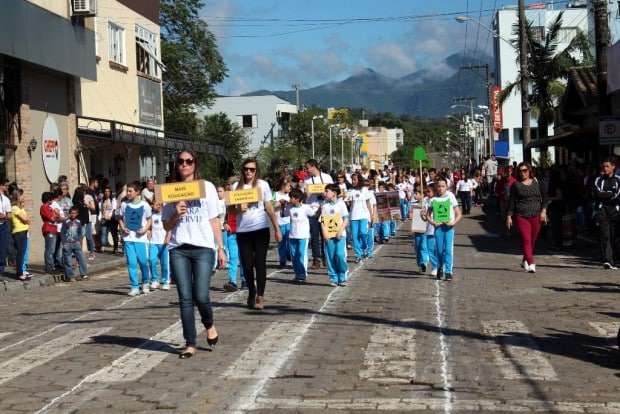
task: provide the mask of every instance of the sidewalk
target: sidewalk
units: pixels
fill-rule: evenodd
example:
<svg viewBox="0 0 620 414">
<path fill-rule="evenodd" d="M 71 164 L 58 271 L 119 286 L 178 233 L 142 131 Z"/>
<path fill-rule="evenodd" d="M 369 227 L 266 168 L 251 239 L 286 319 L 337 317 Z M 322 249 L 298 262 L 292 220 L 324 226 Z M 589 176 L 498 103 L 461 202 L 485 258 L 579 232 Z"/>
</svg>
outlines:
<svg viewBox="0 0 620 414">
<path fill-rule="evenodd" d="M 32 276 L 31 281 L 21 281 L 15 278 L 15 271 L 13 267 L 7 266 L 5 272 L 0 275 L 0 295 L 21 292 L 38 288 L 51 286 L 62 281 L 62 273 L 49 274 L 45 273 L 44 268 L 42 264 L 32 264 L 28 269 Z M 126 265 L 126 258 L 122 255 L 116 255 L 107 253 L 97 253 L 94 261 L 88 261 L 88 275 L 90 276 Z"/>
</svg>

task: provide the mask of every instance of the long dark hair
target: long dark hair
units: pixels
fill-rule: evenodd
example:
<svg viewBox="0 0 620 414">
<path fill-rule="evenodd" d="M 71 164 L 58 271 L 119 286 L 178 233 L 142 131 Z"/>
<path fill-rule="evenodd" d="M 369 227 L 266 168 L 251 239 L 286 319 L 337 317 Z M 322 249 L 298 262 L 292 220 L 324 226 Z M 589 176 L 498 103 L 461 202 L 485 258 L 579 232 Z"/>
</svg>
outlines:
<svg viewBox="0 0 620 414">
<path fill-rule="evenodd" d="M 193 179 L 196 180 L 200 179 L 199 160 L 196 153 L 190 150 L 183 150 L 176 154 L 174 169 L 174 181 L 181 181 L 182 179 L 178 171 L 179 164 L 178 160 L 181 154 L 186 153 L 192 156 L 193 162 L 194 168 L 194 175 Z"/>
<path fill-rule="evenodd" d="M 256 167 L 256 170 L 254 176 L 254 180 L 252 184 L 252 187 L 256 187 L 257 183 L 260 178 L 260 168 L 258 162 L 255 158 L 247 158 L 242 162 L 241 166 L 240 175 L 240 181 L 241 185 L 247 184 L 245 180 L 245 174 L 244 169 L 246 165 L 250 163 L 254 163 Z"/>
<path fill-rule="evenodd" d="M 528 169 L 529 173 L 529 178 L 534 179 L 535 177 L 532 167 L 529 163 L 525 162 L 522 162 L 518 164 L 517 168 L 518 172 L 517 176 L 519 180 L 519 181 L 523 181 L 522 175 L 520 174 L 520 170 L 522 167 L 526 167 Z"/>
<path fill-rule="evenodd" d="M 363 177 L 360 173 L 354 173 L 351 178 L 352 184 L 351 183 L 352 188 L 359 190 L 360 189 L 364 186 L 364 181 L 365 181 Z M 357 185 L 354 185 L 353 183 L 353 179 L 354 177 L 357 178 Z"/>
</svg>

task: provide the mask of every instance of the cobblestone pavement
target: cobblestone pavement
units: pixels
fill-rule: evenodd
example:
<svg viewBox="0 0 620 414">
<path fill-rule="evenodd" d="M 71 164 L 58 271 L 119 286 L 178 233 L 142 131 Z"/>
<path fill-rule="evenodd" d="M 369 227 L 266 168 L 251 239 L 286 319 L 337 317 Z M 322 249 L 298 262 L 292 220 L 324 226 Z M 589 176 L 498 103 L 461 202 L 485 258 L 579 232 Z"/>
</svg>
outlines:
<svg viewBox="0 0 620 414">
<path fill-rule="evenodd" d="M 574 256 L 540 255 L 535 276 L 521 271 L 516 241 L 501 239 L 486 231 L 482 217 L 472 216 L 459 225 L 455 245 L 456 265 L 454 282 L 440 282 L 418 273 L 407 231 L 401 230 L 397 239 L 378 248 L 374 258 L 359 265 L 351 264 L 351 285 L 332 289 L 325 274 L 313 272 L 306 285 L 293 284 L 291 271 L 271 268 L 264 313 L 245 309 L 245 292 L 225 293 L 220 289 L 226 276 L 220 271 L 212 283 L 216 322 L 221 338 L 215 351 L 207 350 L 204 330 L 200 352 L 193 359 L 181 360 L 176 355 L 182 344 L 176 291 L 159 291 L 133 298 L 127 297 L 127 273 L 107 272 L 87 282 L 63 284 L 0 298 L 0 413 L 101 413 L 108 412 L 207 413 L 244 412 L 265 413 L 428 412 L 557 412 L 620 413 L 620 357 L 614 340 L 619 326 L 620 273 L 602 270 Z"/>
</svg>

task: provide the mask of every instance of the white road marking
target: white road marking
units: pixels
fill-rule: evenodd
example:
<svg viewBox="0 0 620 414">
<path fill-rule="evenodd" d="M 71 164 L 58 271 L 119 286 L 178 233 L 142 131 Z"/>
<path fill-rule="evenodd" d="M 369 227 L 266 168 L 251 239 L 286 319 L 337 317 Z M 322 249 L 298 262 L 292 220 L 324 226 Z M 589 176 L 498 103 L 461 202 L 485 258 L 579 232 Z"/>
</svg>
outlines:
<svg viewBox="0 0 620 414">
<path fill-rule="evenodd" d="M 416 360 L 415 345 L 415 336 L 416 330 L 404 323 L 402 326 L 395 326 L 375 325 L 365 352 L 363 369 L 359 373 L 359 378 L 366 380 L 384 383 L 408 383 L 414 377 Z"/>
<path fill-rule="evenodd" d="M 344 410 L 353 411 L 357 410 L 378 411 L 399 411 L 404 412 L 421 411 L 425 412 L 442 410 L 445 405 L 445 398 L 391 398 L 315 399 L 287 398 L 266 398 L 258 397 L 254 405 L 254 409 L 267 411 L 272 410 Z M 483 411 L 502 412 L 555 412 L 620 414 L 620 402 L 573 402 L 530 400 L 508 400 L 476 399 L 474 400 L 457 400 L 452 402 L 452 411 L 479 412 Z"/>
<path fill-rule="evenodd" d="M 337 300 L 338 295 L 342 295 L 342 292 L 346 292 L 350 288 L 334 288 L 328 295 L 320 308 L 309 320 L 304 323 L 300 321 L 297 328 L 298 335 L 292 338 L 292 342 L 285 342 L 277 343 L 280 351 L 275 360 L 273 360 L 271 365 L 267 366 L 262 370 L 263 376 L 256 382 L 248 387 L 249 388 L 229 410 L 234 413 L 242 413 L 250 410 L 254 410 L 256 406 L 256 400 L 271 378 L 275 376 L 281 368 L 290 358 L 295 353 L 296 349 L 308 331 L 327 307 Z M 367 264 L 372 261 L 372 259 L 364 262 L 351 272 L 349 276 L 351 281 L 353 281 L 353 276 Z M 381 244 L 374 252 L 375 258 L 383 246 Z"/>
<path fill-rule="evenodd" d="M 0 332 L 0 339 L 5 338 L 3 337 L 9 336 L 13 334 L 12 332 Z"/>
<path fill-rule="evenodd" d="M 451 392 L 451 385 L 448 367 L 448 358 L 449 350 L 444 332 L 445 326 L 444 316 L 441 304 L 441 288 L 439 280 L 435 280 L 436 293 L 435 297 L 436 313 L 437 326 L 439 329 L 439 345 L 441 360 L 441 374 L 443 385 L 443 409 L 444 413 L 449 414 L 452 412 L 453 406 L 453 396 Z"/>
<path fill-rule="evenodd" d="M 296 321 L 283 321 L 272 323 L 243 353 L 226 371 L 223 375 L 224 378 L 241 379 L 247 379 L 251 378 L 258 379 L 263 378 L 272 374 L 272 367 L 278 363 L 282 351 L 282 344 L 294 343 L 297 337 L 304 334 L 306 329 L 305 325 L 301 325 Z"/>
<path fill-rule="evenodd" d="M 589 322 L 590 325 L 602 336 L 606 338 L 616 338 L 618 335 L 620 327 L 620 322 Z"/>
<path fill-rule="evenodd" d="M 154 368 L 171 354 L 165 350 L 170 347 L 169 343 L 177 341 L 181 337 L 182 331 L 181 321 L 178 321 L 141 344 L 139 348 L 134 349 L 116 360 L 110 365 L 101 369 L 89 378 L 87 382 L 102 382 L 106 383 L 119 382 L 128 382 L 137 380 Z M 196 331 L 199 335 L 204 328 L 201 324 L 201 329 Z"/>
<path fill-rule="evenodd" d="M 554 381 L 558 379 L 553 367 L 541 351 L 525 325 L 519 321 L 513 320 L 500 320 L 496 321 L 486 321 L 482 323 L 485 334 L 495 337 L 499 347 L 494 347 L 492 351 L 504 378 L 510 380 L 518 380 L 525 379 L 545 381 Z"/>
<path fill-rule="evenodd" d="M 88 342 L 92 336 L 100 335 L 110 330 L 111 328 L 88 328 L 73 330 L 66 334 L 42 344 L 0 364 L 0 385 L 5 383 L 69 351 L 73 348 L 81 344 Z"/>
<path fill-rule="evenodd" d="M 155 344 L 156 338 L 165 338 L 171 342 L 182 336 L 182 327 L 179 320 L 139 345 L 136 349 L 128 352 L 111 363 L 107 366 L 85 377 L 70 389 L 54 398 L 47 404 L 33 414 L 40 414 L 45 413 L 52 409 L 56 404 L 79 389 L 86 383 L 108 383 L 128 381 L 134 381 L 140 378 L 164 360 L 171 354 L 153 348 L 165 346 L 162 344 Z M 224 303 L 232 302 L 247 292 L 240 290 L 225 297 L 222 301 Z M 84 402 L 89 400 L 100 391 L 96 389 L 92 393 L 87 393 L 78 401 L 74 402 L 74 407 L 80 405 Z M 284 271 L 282 269 L 269 273 L 268 277 Z M 139 365 L 132 361 L 133 358 L 138 358 L 143 365 Z M 201 324 L 197 329 L 197 334 L 205 329 Z M 157 362 L 155 365 L 150 362 L 150 358 Z M 149 346 L 151 343 L 151 349 L 142 349 Z"/>
</svg>

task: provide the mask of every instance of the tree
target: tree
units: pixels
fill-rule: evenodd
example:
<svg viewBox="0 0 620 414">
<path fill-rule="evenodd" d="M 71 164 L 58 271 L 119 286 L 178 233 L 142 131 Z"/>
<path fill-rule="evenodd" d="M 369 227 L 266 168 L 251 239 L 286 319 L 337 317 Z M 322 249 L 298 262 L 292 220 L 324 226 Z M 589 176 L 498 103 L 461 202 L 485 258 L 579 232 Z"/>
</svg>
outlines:
<svg viewBox="0 0 620 414">
<path fill-rule="evenodd" d="M 161 0 L 160 18 L 161 26 L 161 54 L 166 70 L 163 74 L 163 89 L 164 113 L 167 129 L 178 133 L 193 134 L 198 126 L 198 121 L 192 112 L 193 108 L 200 106 L 210 106 L 216 95 L 214 86 L 223 81 L 227 73 L 227 68 L 218 50 L 215 37 L 209 30 L 206 22 L 200 18 L 199 13 L 204 4 L 204 0 Z"/>
<path fill-rule="evenodd" d="M 529 101 L 538 120 L 538 135 L 540 139 L 546 139 L 548 127 L 554 120 L 554 105 L 564 93 L 565 85 L 562 81 L 567 77 L 569 69 L 580 64 L 590 64 L 593 60 L 586 35 L 578 29 L 576 35 L 565 49 L 558 52 L 563 18 L 562 11 L 547 29 L 544 37 L 535 35 L 532 22 L 528 21 L 526 25 L 526 37 L 528 45 L 528 72 L 532 90 L 529 97 Z M 501 92 L 499 98 L 502 104 L 514 90 L 519 89 L 520 81 L 520 75 L 515 81 L 506 85 Z M 518 43 L 513 42 L 514 47 L 519 50 Z M 518 34 L 518 24 L 514 30 Z"/>
<path fill-rule="evenodd" d="M 237 174 L 246 153 L 248 152 L 249 140 L 242 128 L 237 124 L 233 122 L 223 113 L 206 116 L 198 125 L 198 132 L 197 136 L 200 141 L 221 145 L 225 154 L 225 158 L 219 158 L 213 155 L 208 155 L 201 160 L 202 175 L 222 185 L 224 180 L 230 176 Z"/>
</svg>

